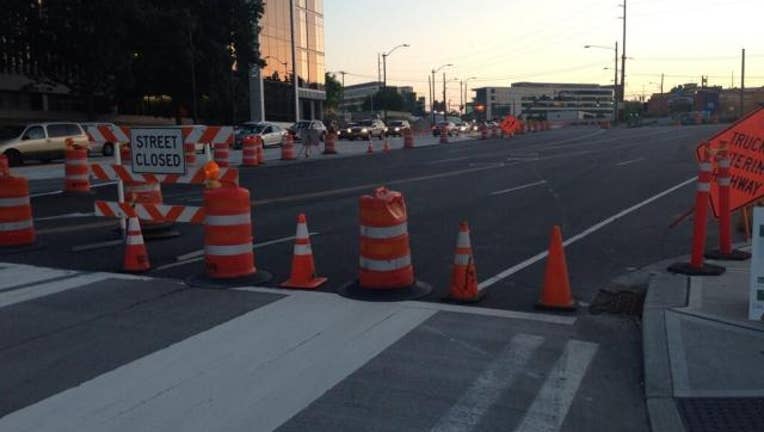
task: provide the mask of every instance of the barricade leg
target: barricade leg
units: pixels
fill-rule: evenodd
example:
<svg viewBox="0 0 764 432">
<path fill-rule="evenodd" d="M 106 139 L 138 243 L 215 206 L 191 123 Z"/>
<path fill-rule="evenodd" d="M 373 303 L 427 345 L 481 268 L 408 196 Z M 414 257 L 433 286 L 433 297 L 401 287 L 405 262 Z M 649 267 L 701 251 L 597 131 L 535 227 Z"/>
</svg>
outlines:
<svg viewBox="0 0 764 432">
<path fill-rule="evenodd" d="M 717 180 L 719 201 L 719 249 L 705 252 L 705 257 L 709 259 L 733 261 L 742 261 L 750 258 L 751 254 L 747 252 L 738 250 L 733 250 L 731 235 L 732 231 L 731 222 L 730 197 L 731 190 L 730 167 L 730 161 L 726 154 L 721 154 L 718 160 L 719 171 Z"/>
</svg>

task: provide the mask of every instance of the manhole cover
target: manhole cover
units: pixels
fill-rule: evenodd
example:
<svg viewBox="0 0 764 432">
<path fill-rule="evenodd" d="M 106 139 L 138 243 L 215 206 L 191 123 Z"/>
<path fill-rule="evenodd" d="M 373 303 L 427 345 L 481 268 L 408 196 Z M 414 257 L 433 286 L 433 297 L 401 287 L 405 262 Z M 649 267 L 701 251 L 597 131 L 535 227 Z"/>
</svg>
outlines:
<svg viewBox="0 0 764 432">
<path fill-rule="evenodd" d="M 678 400 L 678 406 L 688 432 L 759 432 L 764 431 L 764 398 L 686 398 Z"/>
</svg>

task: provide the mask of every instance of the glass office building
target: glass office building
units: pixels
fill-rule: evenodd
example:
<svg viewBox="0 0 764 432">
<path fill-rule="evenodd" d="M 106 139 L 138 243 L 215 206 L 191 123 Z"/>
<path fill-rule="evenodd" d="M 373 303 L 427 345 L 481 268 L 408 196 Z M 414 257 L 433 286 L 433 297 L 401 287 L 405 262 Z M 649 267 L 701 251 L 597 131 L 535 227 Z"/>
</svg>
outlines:
<svg viewBox="0 0 764 432">
<path fill-rule="evenodd" d="M 325 80 L 323 0 L 268 0 L 265 4 L 265 10 L 261 21 L 260 44 L 261 55 L 267 64 L 260 72 L 259 76 L 253 73 L 252 100 L 252 120 L 263 120 L 262 110 L 266 121 L 291 122 L 296 119 L 294 77 L 296 71 L 298 85 L 299 107 L 299 118 L 304 119 L 321 119 L 323 115 L 323 103 L 326 98 L 324 87 Z M 296 69 L 293 65 L 293 42 L 295 51 Z M 294 17 L 294 38 L 290 20 Z M 294 6 L 294 14 L 289 13 Z"/>
</svg>

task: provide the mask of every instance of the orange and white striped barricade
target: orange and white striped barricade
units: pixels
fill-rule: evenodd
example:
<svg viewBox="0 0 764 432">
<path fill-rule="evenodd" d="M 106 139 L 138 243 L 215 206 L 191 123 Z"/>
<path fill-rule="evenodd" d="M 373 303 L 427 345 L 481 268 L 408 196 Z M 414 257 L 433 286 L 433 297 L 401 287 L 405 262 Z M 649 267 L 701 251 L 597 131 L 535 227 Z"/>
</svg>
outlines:
<svg viewBox="0 0 764 432">
<path fill-rule="evenodd" d="M 196 167 L 189 173 L 184 175 L 178 174 L 141 174 L 133 173 L 128 167 L 120 165 L 94 163 L 90 165 L 94 177 L 100 180 L 120 180 L 126 182 L 147 183 L 156 182 L 166 184 L 193 184 L 197 185 L 206 183 L 207 177 L 204 166 Z M 232 167 L 221 168 L 219 172 L 219 179 L 222 183 L 237 184 L 239 179 L 238 170 Z"/>
<path fill-rule="evenodd" d="M 403 131 L 404 144 L 404 148 L 407 149 L 411 149 L 415 148 L 414 134 L 411 128 L 405 128 Z"/>
<path fill-rule="evenodd" d="M 431 292 L 431 287 L 415 280 L 409 243 L 406 205 L 403 194 L 380 187 L 371 195 L 362 195 L 359 200 L 360 216 L 360 242 L 359 275 L 358 281 L 345 286 L 340 292 L 350 297 L 359 298 L 399 299 L 423 297 Z"/>
<path fill-rule="evenodd" d="M 88 158 L 88 149 L 74 144 L 72 138 L 67 138 L 66 142 L 65 157 L 65 174 L 63 191 L 67 193 L 90 193 L 90 188 Z"/>
<path fill-rule="evenodd" d="M 136 217 L 144 221 L 161 221 L 185 223 L 198 224 L 203 224 L 205 220 L 205 209 L 200 207 L 174 205 L 134 204 L 122 202 L 105 201 L 97 200 L 94 205 L 94 214 L 99 217 L 120 218 L 127 218 Z"/>
<path fill-rule="evenodd" d="M 25 246 L 32 245 L 36 239 L 29 193 L 29 187 L 27 179 L 22 177 L 14 177 L 0 166 L 0 248 Z"/>
<path fill-rule="evenodd" d="M 325 137 L 325 148 L 322 154 L 332 155 L 337 154 L 336 145 L 338 136 L 336 132 L 328 132 Z"/>
<path fill-rule="evenodd" d="M 291 134 L 287 133 L 282 139 L 281 159 L 286 161 L 295 160 L 296 156 L 294 142 L 294 138 Z"/>
<path fill-rule="evenodd" d="M 249 135 L 244 137 L 242 141 L 242 161 L 241 165 L 245 167 L 255 167 L 259 166 L 258 155 L 259 149 L 259 145 L 258 140 L 259 136 L 253 136 Z"/>
</svg>

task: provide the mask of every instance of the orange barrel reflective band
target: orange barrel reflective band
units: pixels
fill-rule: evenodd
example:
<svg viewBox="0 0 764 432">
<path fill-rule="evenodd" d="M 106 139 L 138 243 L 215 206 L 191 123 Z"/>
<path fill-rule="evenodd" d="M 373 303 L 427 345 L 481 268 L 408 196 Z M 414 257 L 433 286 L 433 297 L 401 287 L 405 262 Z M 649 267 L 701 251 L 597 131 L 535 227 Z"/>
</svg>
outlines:
<svg viewBox="0 0 764 432">
<path fill-rule="evenodd" d="M 34 243 L 36 236 L 34 228 L 32 210 L 30 202 L 28 182 L 25 178 L 7 176 L 0 179 L 0 246 L 20 246 Z"/>
</svg>

